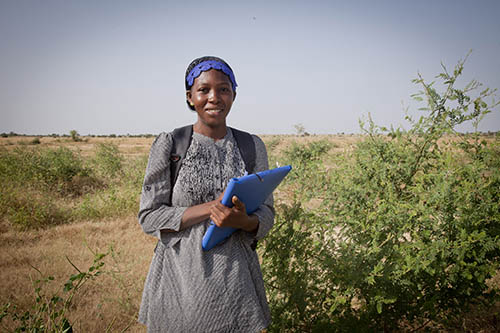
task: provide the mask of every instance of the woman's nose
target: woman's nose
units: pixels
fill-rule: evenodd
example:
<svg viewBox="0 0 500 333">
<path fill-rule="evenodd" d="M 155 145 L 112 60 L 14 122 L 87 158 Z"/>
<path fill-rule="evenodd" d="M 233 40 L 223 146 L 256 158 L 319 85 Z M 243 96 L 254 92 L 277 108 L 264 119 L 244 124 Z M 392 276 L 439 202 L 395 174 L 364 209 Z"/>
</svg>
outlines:
<svg viewBox="0 0 500 333">
<path fill-rule="evenodd" d="M 217 103 L 219 99 L 218 93 L 214 90 L 212 90 L 209 94 L 209 101 L 213 103 Z"/>
</svg>

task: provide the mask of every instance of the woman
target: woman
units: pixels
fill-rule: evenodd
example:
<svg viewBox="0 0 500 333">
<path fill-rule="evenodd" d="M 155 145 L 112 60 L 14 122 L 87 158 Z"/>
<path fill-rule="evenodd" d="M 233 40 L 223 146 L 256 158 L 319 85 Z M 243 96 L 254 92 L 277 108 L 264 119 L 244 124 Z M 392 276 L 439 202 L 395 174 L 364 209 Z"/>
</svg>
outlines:
<svg viewBox="0 0 500 333">
<path fill-rule="evenodd" d="M 152 332 L 257 332 L 266 328 L 271 321 L 257 254 L 252 248 L 253 242 L 264 237 L 273 225 L 274 213 L 272 196 L 253 214 L 247 216 L 243 203 L 233 196 L 234 208 L 228 208 L 220 203 L 226 185 L 231 178 L 243 176 L 245 166 L 232 131 L 225 123 L 236 95 L 236 83 L 233 72 L 226 62 L 217 57 L 203 57 L 194 60 L 187 69 L 185 79 L 186 97 L 189 108 L 197 113 L 197 120 L 193 127 L 192 139 L 172 189 L 170 175 L 170 158 L 172 147 L 172 133 L 161 133 L 152 145 L 144 182 L 139 213 L 139 221 L 145 233 L 153 235 L 159 239 L 145 284 L 139 319 Z M 240 229 L 231 235 L 227 240 L 208 251 L 202 251 L 202 239 L 210 220 L 222 227 L 228 226 Z M 254 173 L 268 168 L 267 152 L 263 143 L 258 137 L 253 135 L 256 153 Z"/>
</svg>

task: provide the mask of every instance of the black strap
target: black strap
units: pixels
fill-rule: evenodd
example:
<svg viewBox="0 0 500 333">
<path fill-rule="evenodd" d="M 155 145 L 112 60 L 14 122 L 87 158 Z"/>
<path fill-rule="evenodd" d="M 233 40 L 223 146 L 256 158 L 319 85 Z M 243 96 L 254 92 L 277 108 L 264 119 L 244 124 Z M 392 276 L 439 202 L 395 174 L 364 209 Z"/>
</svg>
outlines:
<svg viewBox="0 0 500 333">
<path fill-rule="evenodd" d="M 255 143 L 252 137 L 249 133 L 232 128 L 231 129 L 236 141 L 242 157 L 245 164 L 245 168 L 248 174 L 254 173 L 256 161 L 256 152 Z M 258 240 L 254 239 L 251 245 L 251 249 L 255 251 L 257 246 Z"/>
<path fill-rule="evenodd" d="M 256 161 L 256 151 L 255 144 L 252 137 L 249 133 L 232 128 L 231 129 L 234 137 L 236 141 L 242 157 L 244 162 L 246 171 L 250 174 L 254 172 Z"/>
<path fill-rule="evenodd" d="M 170 157 L 170 170 L 171 188 L 169 202 L 168 204 L 171 205 L 171 201 L 174 184 L 176 183 L 177 177 L 181 166 L 192 140 L 193 126 L 189 125 L 180 128 L 176 128 L 173 132 L 172 138 L 173 142 L 172 149 Z"/>
</svg>

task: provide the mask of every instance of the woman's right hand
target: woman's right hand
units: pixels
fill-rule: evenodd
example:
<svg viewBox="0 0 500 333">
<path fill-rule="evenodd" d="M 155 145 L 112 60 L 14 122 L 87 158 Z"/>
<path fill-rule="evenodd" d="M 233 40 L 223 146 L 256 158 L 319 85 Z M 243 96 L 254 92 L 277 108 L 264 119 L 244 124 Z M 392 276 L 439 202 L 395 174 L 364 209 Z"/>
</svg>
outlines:
<svg viewBox="0 0 500 333">
<path fill-rule="evenodd" d="M 212 205 L 210 219 L 219 227 L 231 227 L 235 228 L 242 229 L 249 232 L 253 232 L 257 230 L 259 222 L 257 217 L 253 215 L 247 215 L 245 205 L 237 196 L 233 196 L 232 199 L 233 207 L 230 208 L 224 205 L 219 201 L 214 205 Z"/>
</svg>

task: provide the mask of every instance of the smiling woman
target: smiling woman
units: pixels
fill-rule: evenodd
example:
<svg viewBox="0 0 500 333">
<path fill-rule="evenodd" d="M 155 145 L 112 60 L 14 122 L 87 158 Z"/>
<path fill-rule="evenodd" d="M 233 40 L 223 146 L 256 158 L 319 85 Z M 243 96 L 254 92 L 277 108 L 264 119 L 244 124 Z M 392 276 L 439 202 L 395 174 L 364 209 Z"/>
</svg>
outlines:
<svg viewBox="0 0 500 333">
<path fill-rule="evenodd" d="M 222 138 L 226 133 L 226 118 L 229 113 L 233 102 L 236 96 L 236 92 L 232 90 L 230 81 L 226 74 L 216 69 L 211 69 L 202 73 L 195 81 L 191 89 L 186 92 L 187 100 L 192 107 L 194 108 L 198 115 L 198 121 L 195 125 L 194 131 L 209 136 L 213 136 L 218 139 Z"/>
<path fill-rule="evenodd" d="M 257 332 L 269 326 L 270 317 L 259 260 L 254 248 L 255 241 L 264 237 L 273 225 L 274 217 L 273 199 L 271 195 L 252 215 L 247 215 L 244 204 L 233 196 L 234 207 L 229 208 L 221 204 L 224 189 L 231 178 L 242 176 L 246 172 L 256 172 L 268 169 L 267 152 L 261 139 L 256 136 L 228 127 L 226 121 L 236 96 L 236 81 L 232 70 L 226 62 L 217 57 L 204 57 L 193 60 L 186 72 L 185 81 L 187 106 L 197 114 L 197 121 L 189 127 L 186 151 L 177 156 L 180 143 L 177 136 L 179 129 L 169 133 L 161 133 L 152 145 L 141 197 L 139 221 L 145 233 L 155 236 L 159 239 L 145 284 L 139 317 L 139 321 L 148 327 L 149 332 Z M 239 229 L 224 242 L 209 251 L 202 251 L 202 239 L 211 219 L 218 227 L 231 227 Z M 171 164 L 180 165 L 178 169 L 172 168 Z"/>
</svg>

